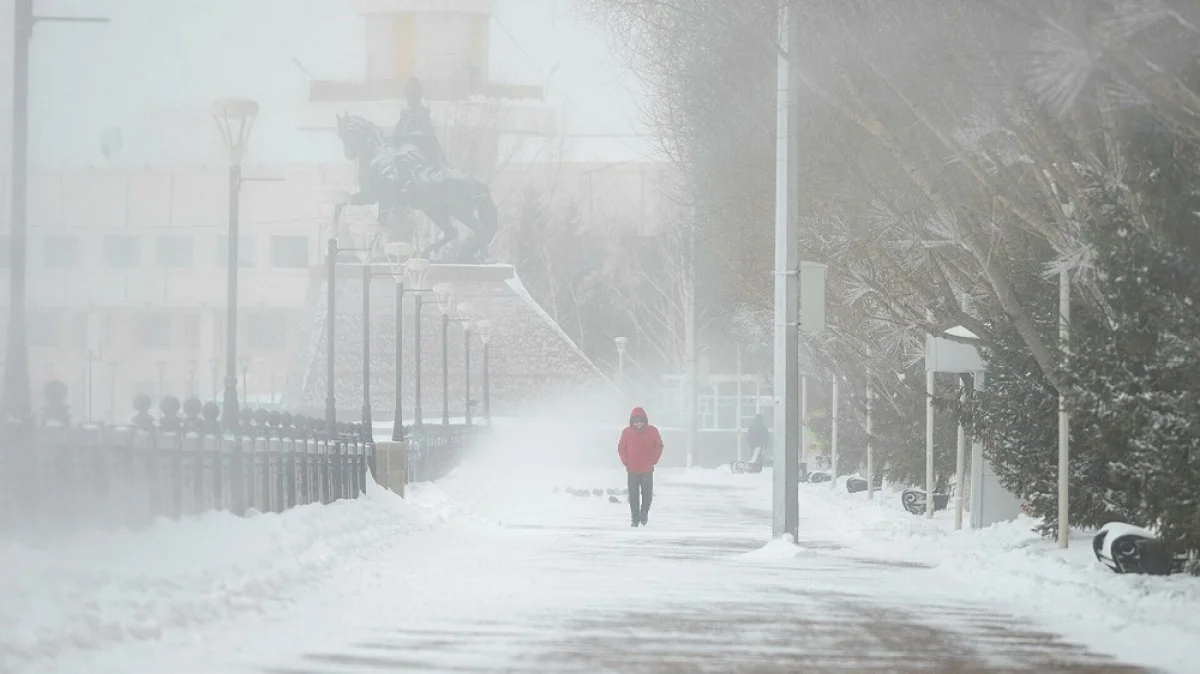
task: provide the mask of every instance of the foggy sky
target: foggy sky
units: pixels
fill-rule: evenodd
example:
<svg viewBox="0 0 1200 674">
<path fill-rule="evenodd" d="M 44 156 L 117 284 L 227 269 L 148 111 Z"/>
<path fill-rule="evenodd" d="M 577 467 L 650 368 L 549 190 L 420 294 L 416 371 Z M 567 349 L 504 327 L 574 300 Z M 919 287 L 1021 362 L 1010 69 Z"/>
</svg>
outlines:
<svg viewBox="0 0 1200 674">
<path fill-rule="evenodd" d="M 359 79 L 364 73 L 363 25 L 352 0 L 35 0 L 35 13 L 47 15 L 101 15 L 113 20 L 109 25 L 44 23 L 36 28 L 31 58 L 31 162 L 35 165 L 104 165 L 98 139 L 109 126 L 122 128 L 125 150 L 121 159 L 138 164 L 218 163 L 225 157 L 207 114 L 211 101 L 231 94 L 252 97 L 263 106 L 249 162 L 307 160 L 314 153 L 294 131 L 294 115 L 307 98 L 306 78 Z M 643 131 L 638 122 L 640 95 L 634 78 L 609 56 L 604 36 L 574 15 L 570 1 L 499 0 L 491 34 L 491 76 L 498 82 L 551 85 L 547 102 L 561 110 L 566 134 L 624 135 Z M 12 1 L 0 4 L 0 155 L 9 171 L 12 73 Z M 572 143 L 578 153 L 600 152 L 604 161 L 635 160 L 651 153 L 646 143 L 636 137 Z"/>
</svg>

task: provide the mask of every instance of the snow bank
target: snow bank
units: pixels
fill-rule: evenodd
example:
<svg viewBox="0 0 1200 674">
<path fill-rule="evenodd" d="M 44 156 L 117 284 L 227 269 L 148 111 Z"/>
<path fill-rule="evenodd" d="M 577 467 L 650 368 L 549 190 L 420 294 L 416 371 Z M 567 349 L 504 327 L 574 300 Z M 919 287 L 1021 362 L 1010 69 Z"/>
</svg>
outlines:
<svg viewBox="0 0 1200 674">
<path fill-rule="evenodd" d="M 949 580 L 961 583 L 963 599 L 979 601 L 1037 622 L 1102 651 L 1173 671 L 1194 672 L 1200 653 L 1200 579 L 1188 576 L 1157 577 L 1114 574 L 1095 559 L 1091 547 L 1092 532 L 1073 531 L 1067 551 L 1032 531 L 1039 522 L 1026 516 L 979 530 L 953 531 L 953 502 L 931 520 L 906 513 L 900 505 L 900 494 L 886 490 L 876 493 L 876 500 L 867 502 L 865 493 L 848 494 L 842 485 L 832 489 L 828 483 L 800 485 L 800 539 L 836 543 L 844 547 L 819 553 L 835 556 L 868 557 L 926 564 Z M 778 541 L 744 557 L 778 561 L 792 544 Z M 760 482 L 760 501 L 769 504 L 770 478 Z M 750 476 L 722 476 L 714 472 L 705 479 L 742 480 Z"/>
<path fill-rule="evenodd" d="M 21 671 L 25 664 L 75 651 L 105 648 L 121 642 L 154 640 L 172 630 L 187 630 L 242 614 L 263 614 L 296 601 L 348 561 L 385 554 L 416 530 L 432 528 L 445 521 L 451 513 L 410 505 L 372 482 L 365 497 L 327 505 L 307 505 L 279 514 L 268 513 L 242 519 L 220 511 L 178 521 L 160 520 L 146 530 L 85 534 L 62 540 L 0 542 L 0 671 Z"/>
<path fill-rule="evenodd" d="M 804 550 L 795 544 L 789 535 L 781 539 L 774 539 L 761 548 L 750 552 L 741 554 L 740 558 L 747 560 L 760 561 L 785 560 L 794 558 L 804 553 Z"/>
</svg>

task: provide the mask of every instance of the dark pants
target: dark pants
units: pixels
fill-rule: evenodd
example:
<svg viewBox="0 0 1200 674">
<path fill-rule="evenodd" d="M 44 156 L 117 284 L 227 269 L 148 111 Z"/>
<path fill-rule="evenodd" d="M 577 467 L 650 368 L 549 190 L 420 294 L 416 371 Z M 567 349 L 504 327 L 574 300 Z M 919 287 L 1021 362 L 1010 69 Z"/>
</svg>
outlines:
<svg viewBox="0 0 1200 674">
<path fill-rule="evenodd" d="M 632 522 L 640 522 L 645 520 L 650 508 L 653 497 L 653 471 L 641 473 L 628 472 L 628 480 L 629 500 Z"/>
</svg>

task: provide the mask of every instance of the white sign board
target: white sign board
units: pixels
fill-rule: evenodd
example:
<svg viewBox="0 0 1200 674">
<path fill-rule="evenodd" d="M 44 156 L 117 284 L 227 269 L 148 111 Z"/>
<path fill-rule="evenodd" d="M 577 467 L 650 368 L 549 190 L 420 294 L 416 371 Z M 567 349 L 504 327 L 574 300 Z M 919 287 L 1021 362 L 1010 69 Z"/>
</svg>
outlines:
<svg viewBox="0 0 1200 674">
<path fill-rule="evenodd" d="M 809 334 L 818 334 L 824 331 L 826 324 L 826 284 L 827 266 L 816 262 L 801 261 L 800 274 L 800 308 L 799 313 L 800 331 Z"/>
</svg>

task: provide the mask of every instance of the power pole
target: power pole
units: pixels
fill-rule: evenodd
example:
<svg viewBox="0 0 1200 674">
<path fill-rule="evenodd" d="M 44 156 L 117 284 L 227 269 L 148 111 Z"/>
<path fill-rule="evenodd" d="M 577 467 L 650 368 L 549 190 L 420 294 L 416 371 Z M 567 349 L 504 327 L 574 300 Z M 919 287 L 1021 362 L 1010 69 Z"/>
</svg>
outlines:
<svg viewBox="0 0 1200 674">
<path fill-rule="evenodd" d="M 799 423 L 798 405 L 799 389 L 798 332 L 799 328 L 799 250 L 796 219 L 795 196 L 798 192 L 798 108 L 788 59 L 798 57 L 799 12 L 788 11 L 789 0 L 781 0 L 779 17 L 780 41 L 786 48 L 786 54 L 781 49 L 777 67 L 778 102 L 777 109 L 775 255 L 774 397 L 775 401 L 774 430 L 773 519 L 773 536 L 790 535 L 793 539 L 798 535 Z"/>
<path fill-rule="evenodd" d="M 108 19 L 83 17 L 34 17 L 32 0 L 14 0 L 14 55 L 10 219 L 10 316 L 6 346 L 4 386 L 0 409 L 6 420 L 27 421 L 32 414 L 26 320 L 27 244 L 27 208 L 30 44 L 35 23 L 41 21 L 76 23 L 105 23 Z"/>
<path fill-rule="evenodd" d="M 14 84 L 13 91 L 10 220 L 10 314 L 6 352 L 3 403 L 4 416 L 9 420 L 26 422 L 32 415 L 28 353 L 26 338 L 26 315 L 28 132 L 29 58 L 33 24 L 32 0 L 16 0 L 14 19 Z"/>
<path fill-rule="evenodd" d="M 687 378 L 688 420 L 686 441 L 687 445 L 686 468 L 693 469 L 698 443 L 699 415 L 699 368 L 697 342 L 696 301 L 696 253 L 695 249 L 696 229 L 698 225 L 697 211 L 693 207 L 690 227 L 688 233 L 686 258 L 687 292 L 685 311 L 685 348 L 688 372 Z"/>
<path fill-rule="evenodd" d="M 1069 544 L 1070 511 L 1069 506 L 1069 436 L 1070 418 L 1067 406 L 1068 402 L 1066 396 L 1060 392 L 1059 398 L 1058 423 L 1058 473 L 1057 477 L 1058 497 L 1058 522 L 1057 541 L 1060 548 L 1067 548 Z M 1070 308 L 1070 283 L 1068 270 L 1060 271 L 1059 322 L 1060 350 L 1064 366 L 1069 356 Z"/>
</svg>

